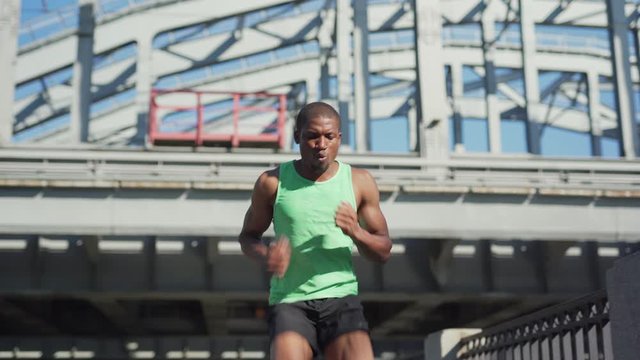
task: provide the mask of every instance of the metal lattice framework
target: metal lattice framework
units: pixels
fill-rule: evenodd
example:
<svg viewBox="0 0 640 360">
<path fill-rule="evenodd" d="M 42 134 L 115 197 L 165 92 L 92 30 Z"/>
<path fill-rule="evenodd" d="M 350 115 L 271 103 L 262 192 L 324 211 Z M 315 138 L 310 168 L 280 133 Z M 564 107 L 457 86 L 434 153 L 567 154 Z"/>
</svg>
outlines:
<svg viewBox="0 0 640 360">
<path fill-rule="evenodd" d="M 220 5 L 213 12 L 205 1 L 86 1 L 78 8 L 66 8 L 49 17 L 32 21 L 21 26 L 19 55 L 15 70 L 15 94 L 14 115 L 6 114 L 3 141 L 58 143 L 144 144 L 151 87 L 247 92 L 272 91 L 288 93 L 292 112 L 299 102 L 320 99 L 332 102 L 355 124 L 353 149 L 365 152 L 371 148 L 371 126 L 376 120 L 400 116 L 406 123 L 410 148 L 436 158 L 447 155 L 450 136 L 458 152 L 464 151 L 463 119 L 486 119 L 486 134 L 473 134 L 486 139 L 488 152 L 503 153 L 504 127 L 517 126 L 521 135 L 522 151 L 540 155 L 545 129 L 552 127 L 590 136 L 590 155 L 601 156 L 604 141 L 612 154 L 634 159 L 638 146 L 634 101 L 638 79 L 636 64 L 637 48 L 628 38 L 637 39 L 636 4 L 611 1 L 517 0 L 433 0 L 415 3 L 407 0 L 369 1 L 366 7 L 352 7 L 340 0 L 247 2 Z M 448 117 L 453 123 L 451 134 L 447 128 Z M 353 52 L 348 43 L 353 32 Z M 602 95 L 616 100 L 602 102 Z"/>
</svg>

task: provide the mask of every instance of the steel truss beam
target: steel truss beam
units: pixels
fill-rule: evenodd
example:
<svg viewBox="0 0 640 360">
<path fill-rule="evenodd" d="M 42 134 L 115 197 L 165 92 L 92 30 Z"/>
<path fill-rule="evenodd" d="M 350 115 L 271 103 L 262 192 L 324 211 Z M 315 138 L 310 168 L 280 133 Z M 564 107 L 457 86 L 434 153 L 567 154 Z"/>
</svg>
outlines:
<svg viewBox="0 0 640 360">
<path fill-rule="evenodd" d="M 207 308 L 233 300 L 265 300 L 270 276 L 262 266 L 243 255 L 235 237 L 151 236 L 63 236 L 1 235 L 0 240 L 0 257 L 3 271 L 0 277 L 0 294 L 7 296 L 56 293 L 87 301 L 121 330 L 129 334 L 143 334 L 139 318 L 116 300 L 151 299 L 198 299 Z M 390 260 L 384 265 L 373 263 L 354 252 L 353 264 L 359 280 L 361 295 L 365 301 L 417 301 L 416 308 L 433 309 L 444 302 L 463 299 L 474 294 L 488 299 L 497 293 L 539 296 L 564 296 L 597 290 L 604 282 L 606 271 L 615 259 L 640 249 L 640 242 L 488 240 L 457 240 L 453 246 L 446 246 L 448 241 L 435 238 L 395 238 Z M 204 314 L 215 319 L 226 316 L 208 308 Z M 31 319 L 32 323 L 52 332 L 54 327 Z M 3 316 L 19 313 L 19 308 L 8 306 Z M 98 249 L 94 255 L 89 255 L 91 247 Z M 445 260 L 438 261 L 433 254 Z"/>
<path fill-rule="evenodd" d="M 55 234 L 147 234 L 236 235 L 255 179 L 260 172 L 297 156 L 293 154 L 255 154 L 136 152 L 97 152 L 16 150 L 4 149 L 2 153 L 1 174 L 2 212 L 0 228 L 3 233 L 23 233 L 32 231 Z M 383 194 L 383 207 L 396 236 L 422 236 L 426 234 L 446 238 L 508 238 L 514 234 L 526 239 L 581 239 L 593 237 L 604 240 L 633 239 L 640 234 L 639 224 L 634 220 L 640 208 L 633 205 L 640 196 L 635 180 L 640 170 L 635 162 L 541 160 L 524 162 L 522 158 L 489 159 L 472 157 L 456 157 L 447 162 L 431 161 L 416 157 L 378 157 L 346 155 L 340 158 L 356 166 L 368 168 L 377 179 Z M 176 213 L 176 205 L 184 210 Z M 146 201 L 134 201 L 141 196 Z M 79 225 L 77 218 L 85 219 Z"/>
<path fill-rule="evenodd" d="M 131 338 L 144 336 L 154 329 L 171 331 L 172 327 L 196 326 L 202 329 L 193 332 L 223 337 L 241 328 L 245 333 L 263 334 L 266 330 L 265 313 L 236 311 L 234 307 L 249 303 L 265 309 L 269 277 L 262 267 L 243 255 L 236 240 L 228 237 L 163 237 L 141 236 L 112 237 L 74 236 L 44 237 L 17 235 L 0 237 L 0 296 L 11 300 L 11 305 L 0 311 L 0 320 L 11 319 L 15 332 L 21 324 L 31 326 L 24 334 L 57 333 L 56 324 L 70 330 L 79 324 L 61 324 L 57 316 L 28 310 L 29 304 L 37 299 L 45 309 L 48 294 L 54 293 L 57 300 L 69 299 L 105 321 L 101 328 L 112 326 L 124 336 Z M 374 336 L 411 334 L 424 328 L 425 324 L 436 326 L 454 321 L 482 326 L 514 316 L 538 307 L 599 289 L 604 284 L 605 272 L 617 258 L 640 249 L 638 242 L 550 241 L 442 240 L 430 238 L 395 238 L 391 259 L 383 266 L 354 255 L 353 262 L 359 281 L 360 295 L 370 316 Z M 195 316 L 180 312 L 178 304 L 200 303 L 202 312 Z M 149 325 L 149 310 L 157 321 Z M 455 309 L 461 306 L 467 309 L 461 313 Z M 0 347 L 7 343 L 0 340 Z"/>
<path fill-rule="evenodd" d="M 527 2 L 509 1 L 487 1 L 488 7 L 472 0 L 461 2 L 443 2 L 439 5 L 446 14 L 444 21 L 447 25 L 481 22 L 484 16 L 485 51 L 475 55 L 459 56 L 454 44 L 445 45 L 445 50 L 440 58 L 444 58 L 444 64 L 451 63 L 450 58 L 478 59 L 478 65 L 489 67 L 484 76 L 488 89 L 484 116 L 490 119 L 491 148 L 499 148 L 499 118 L 502 113 L 514 114 L 523 112 L 518 108 L 525 108 L 528 119 L 528 142 L 530 152 L 537 153 L 536 145 L 539 141 L 537 132 L 540 120 L 532 119 L 545 110 L 538 106 L 535 82 L 537 70 L 544 70 L 539 64 L 553 64 L 562 71 L 571 68 L 576 64 L 584 64 L 582 71 L 578 65 L 576 71 L 593 72 L 593 65 L 579 59 L 581 55 L 569 58 L 565 54 L 553 59 L 547 55 L 547 50 L 534 46 L 535 38 L 532 34 L 533 24 L 607 26 L 607 7 L 600 3 L 577 2 L 570 5 L 554 0 L 537 1 L 537 6 L 518 19 L 519 11 Z M 109 119 L 129 117 L 131 112 L 137 112 L 137 119 L 119 129 L 111 130 L 95 136 L 108 143 L 134 136 L 134 142 L 144 133 L 148 94 L 151 83 L 159 76 L 194 68 L 229 59 L 237 59 L 267 49 L 271 49 L 306 40 L 320 39 L 325 53 L 334 43 L 327 35 L 334 29 L 326 24 L 333 22 L 327 5 L 318 13 L 307 13 L 285 20 L 269 20 L 254 26 L 237 28 L 231 37 L 222 35 L 196 40 L 184 41 L 158 49 L 152 49 L 152 40 L 157 34 L 184 26 L 200 23 L 207 26 L 212 20 L 204 18 L 181 20 L 160 25 L 144 26 L 145 33 L 123 34 L 115 37 L 106 35 L 119 26 L 132 20 L 146 21 L 156 13 L 177 6 L 188 6 L 196 9 L 204 4 L 199 1 L 192 1 L 187 4 L 162 3 L 162 6 L 146 8 L 121 18 L 100 22 L 96 32 L 96 50 L 102 51 L 113 48 L 133 40 L 138 45 L 136 96 L 135 109 L 117 113 Z M 418 23 L 412 19 L 412 5 L 407 3 L 373 5 L 369 7 L 371 23 L 368 29 L 396 30 L 409 29 Z M 505 85 L 496 83 L 493 69 L 499 66 L 524 67 L 526 92 L 518 98 L 516 91 L 510 91 L 514 104 L 511 109 L 504 111 L 505 101 L 496 101 L 497 90 L 503 92 Z M 498 41 L 504 31 L 493 36 L 488 32 L 493 27 L 494 21 L 510 23 L 519 20 L 521 27 L 521 49 L 511 52 L 527 55 L 515 61 L 504 61 L 512 56 L 506 48 L 500 48 Z M 41 50 L 73 54 L 73 44 L 62 45 L 71 38 L 64 37 L 41 47 L 35 47 L 21 54 L 19 66 L 32 63 L 29 59 Z M 244 4 L 242 9 L 231 6 L 219 9 L 221 18 L 284 3 L 276 1 L 268 4 Z M 598 148 L 601 126 L 597 123 L 598 112 L 594 110 L 583 116 L 590 118 L 593 142 L 592 151 L 596 156 L 602 152 Z M 440 135 L 429 135 L 426 141 L 445 152 L 447 141 Z M 631 6 L 619 6 L 618 13 L 632 17 L 635 11 Z M 582 117 L 571 118 L 571 115 L 563 115 L 566 121 L 560 121 L 561 126 L 582 121 Z M 36 66 L 42 74 L 49 71 L 42 66 L 67 66 L 53 61 Z M 604 58 L 597 74 L 607 76 L 609 62 Z M 433 100 L 432 105 L 422 104 L 417 110 L 428 107 L 427 114 L 436 111 L 438 101 Z M 327 58 L 317 67 L 323 69 L 322 81 L 327 82 Z M 625 129 L 626 139 L 634 138 L 637 131 Z M 420 67 L 432 66 L 435 52 L 430 50 L 431 59 Z M 435 127 L 424 130 L 429 134 L 434 133 Z M 448 114 L 461 113 L 457 110 L 449 109 Z M 154 57 L 154 67 L 146 63 Z M 376 65 L 372 56 L 372 72 Z M 18 76 L 24 80 L 23 73 L 21 69 Z M 392 73 L 394 69 L 386 68 L 387 73 Z M 412 133 L 417 133 L 412 122 Z M 583 126 L 572 126 L 583 131 Z M 435 154 L 438 150 L 431 149 L 430 153 Z M 38 113 L 45 109 L 39 106 Z M 487 61 L 487 56 L 495 61 Z M 311 82 L 309 88 L 316 87 Z M 110 133 L 114 134 L 113 138 L 108 137 Z M 461 102 L 456 100 L 456 107 Z M 58 108 L 58 101 L 53 108 Z M 338 55 L 346 53 L 341 50 Z M 564 57 L 563 61 L 555 61 Z M 594 108 L 599 107 L 592 102 Z M 623 125 L 631 122 L 623 121 Z M 420 35 L 420 30 L 414 33 Z M 28 67 L 31 72 L 34 67 Z"/>
</svg>

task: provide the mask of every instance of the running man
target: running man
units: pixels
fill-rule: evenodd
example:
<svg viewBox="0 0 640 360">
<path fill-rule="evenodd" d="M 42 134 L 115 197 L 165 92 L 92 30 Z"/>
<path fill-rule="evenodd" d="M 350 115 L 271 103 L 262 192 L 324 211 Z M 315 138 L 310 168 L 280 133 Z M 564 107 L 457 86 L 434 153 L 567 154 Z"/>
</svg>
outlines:
<svg viewBox="0 0 640 360">
<path fill-rule="evenodd" d="M 269 301 L 270 306 L 269 329 L 271 340 L 271 358 L 279 360 L 296 359 L 311 359 L 320 353 L 327 359 L 374 359 L 366 321 L 358 295 L 358 284 L 352 267 L 351 252 L 354 243 L 361 255 L 382 264 L 389 258 L 392 245 L 385 218 L 379 206 L 379 193 L 374 179 L 366 170 L 353 168 L 336 160 L 341 142 L 340 115 L 328 104 L 317 102 L 303 106 L 296 119 L 294 139 L 300 146 L 300 159 L 285 163 L 260 175 L 256 182 L 239 239 L 244 254 L 266 264 L 267 270 L 272 273 Z M 273 220 L 276 240 L 267 246 L 262 241 L 262 236 Z"/>
</svg>

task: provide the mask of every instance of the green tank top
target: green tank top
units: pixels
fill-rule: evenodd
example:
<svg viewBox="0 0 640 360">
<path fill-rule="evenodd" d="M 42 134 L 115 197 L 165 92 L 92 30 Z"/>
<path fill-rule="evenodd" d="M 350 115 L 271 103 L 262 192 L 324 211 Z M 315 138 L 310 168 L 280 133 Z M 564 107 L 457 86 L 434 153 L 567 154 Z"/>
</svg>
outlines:
<svg viewBox="0 0 640 360">
<path fill-rule="evenodd" d="M 356 208 L 356 202 L 352 182 L 351 166 L 338 162 L 339 168 L 336 174 L 326 181 L 316 182 L 307 179 L 298 174 L 292 161 L 281 165 L 279 169 L 279 183 L 274 207 L 273 220 L 276 238 L 284 234 L 288 237 L 292 248 L 289 268 L 283 278 L 272 276 L 269 304 L 286 303 L 313 299 L 341 297 L 358 294 L 358 286 L 352 265 L 352 256 L 353 240 L 342 232 L 335 222 L 335 213 L 341 201 L 346 201 Z"/>
</svg>

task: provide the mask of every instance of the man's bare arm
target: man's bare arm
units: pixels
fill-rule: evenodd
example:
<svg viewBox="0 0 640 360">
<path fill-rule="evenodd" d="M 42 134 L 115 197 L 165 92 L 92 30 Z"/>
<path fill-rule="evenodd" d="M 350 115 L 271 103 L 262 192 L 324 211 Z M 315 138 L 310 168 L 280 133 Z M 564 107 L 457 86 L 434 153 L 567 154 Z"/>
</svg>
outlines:
<svg viewBox="0 0 640 360">
<path fill-rule="evenodd" d="M 289 245 L 287 241 L 277 241 L 274 246 L 269 247 L 262 243 L 262 235 L 269 227 L 273 217 L 273 204 L 277 190 L 278 181 L 275 170 L 263 173 L 258 179 L 254 187 L 250 206 L 245 215 L 243 227 L 239 236 L 239 240 L 243 253 L 247 256 L 267 265 L 268 271 L 276 273 L 279 276 L 283 276 L 288 266 L 290 251 Z"/>
<path fill-rule="evenodd" d="M 359 169 L 354 169 L 353 173 L 354 179 L 354 191 L 356 188 L 361 200 L 357 212 L 349 204 L 345 202 L 341 204 L 336 213 L 336 223 L 343 231 L 346 234 L 352 238 L 361 255 L 365 256 L 371 260 L 384 263 L 389 259 L 392 243 L 389 236 L 386 220 L 380 208 L 379 199 L 379 193 L 374 179 L 367 171 Z"/>
</svg>

